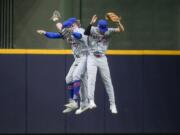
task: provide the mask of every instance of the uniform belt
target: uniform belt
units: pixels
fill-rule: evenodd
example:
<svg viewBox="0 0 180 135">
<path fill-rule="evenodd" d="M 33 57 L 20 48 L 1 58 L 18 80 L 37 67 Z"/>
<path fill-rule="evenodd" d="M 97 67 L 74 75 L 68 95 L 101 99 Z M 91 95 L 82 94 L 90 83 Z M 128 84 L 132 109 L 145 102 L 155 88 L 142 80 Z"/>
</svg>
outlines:
<svg viewBox="0 0 180 135">
<path fill-rule="evenodd" d="M 76 55 L 75 54 L 76 58 L 80 58 L 80 55 Z"/>
<path fill-rule="evenodd" d="M 78 58 L 83 57 L 83 56 L 87 56 L 89 54 L 81 54 L 79 55 L 74 55 Z"/>
<path fill-rule="evenodd" d="M 102 57 L 104 55 L 100 53 L 93 53 L 94 56 L 98 58 Z"/>
</svg>

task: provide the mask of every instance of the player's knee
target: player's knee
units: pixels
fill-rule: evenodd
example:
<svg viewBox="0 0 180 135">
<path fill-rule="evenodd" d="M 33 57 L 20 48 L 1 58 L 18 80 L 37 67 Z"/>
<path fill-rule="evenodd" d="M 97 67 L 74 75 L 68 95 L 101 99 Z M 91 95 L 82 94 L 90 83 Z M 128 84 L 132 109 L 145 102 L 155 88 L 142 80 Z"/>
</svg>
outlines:
<svg viewBox="0 0 180 135">
<path fill-rule="evenodd" d="M 68 76 L 67 75 L 65 79 L 66 83 L 67 84 L 68 84 L 72 82 L 73 82 L 72 78 Z"/>
<path fill-rule="evenodd" d="M 81 75 L 79 74 L 80 75 L 77 74 L 75 75 L 73 75 L 73 81 L 80 80 L 81 80 Z"/>
</svg>

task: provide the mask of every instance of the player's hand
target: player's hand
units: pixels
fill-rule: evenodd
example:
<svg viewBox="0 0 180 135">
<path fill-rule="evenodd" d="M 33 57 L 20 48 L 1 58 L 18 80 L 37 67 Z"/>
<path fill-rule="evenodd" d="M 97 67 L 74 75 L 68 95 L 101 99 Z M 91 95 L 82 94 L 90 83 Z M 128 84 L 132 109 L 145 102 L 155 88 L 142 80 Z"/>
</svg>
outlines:
<svg viewBox="0 0 180 135">
<path fill-rule="evenodd" d="M 91 20 L 90 24 L 94 24 L 97 20 L 99 18 L 95 15 L 94 14 Z"/>
<path fill-rule="evenodd" d="M 37 33 L 41 35 L 45 34 L 47 32 L 43 30 L 37 30 Z"/>
</svg>

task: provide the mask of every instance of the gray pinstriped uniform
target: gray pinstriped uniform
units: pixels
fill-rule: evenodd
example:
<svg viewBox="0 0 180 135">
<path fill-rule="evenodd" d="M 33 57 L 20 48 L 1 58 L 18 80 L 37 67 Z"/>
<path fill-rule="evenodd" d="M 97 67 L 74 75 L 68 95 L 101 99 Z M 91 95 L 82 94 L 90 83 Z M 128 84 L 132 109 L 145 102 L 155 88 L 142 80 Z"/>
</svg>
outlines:
<svg viewBox="0 0 180 135">
<path fill-rule="evenodd" d="M 68 40 L 68 42 L 71 46 L 73 53 L 75 59 L 66 77 L 66 83 L 68 84 L 78 80 L 82 80 L 80 93 L 81 101 L 83 102 L 87 102 L 87 69 L 87 57 L 88 53 L 87 36 L 83 34 L 85 30 L 82 28 L 78 28 L 73 31 L 76 32 L 77 32 L 82 34 L 82 38 L 79 40 L 75 38 L 72 36 L 70 40 Z"/>
<path fill-rule="evenodd" d="M 92 27 L 91 30 L 89 38 L 89 42 L 90 54 L 88 57 L 87 63 L 88 81 L 88 97 L 90 100 L 94 100 L 95 84 L 96 80 L 97 70 L 99 70 L 104 84 L 105 86 L 106 91 L 108 95 L 110 104 L 116 103 L 115 102 L 114 89 L 112 84 L 110 72 L 106 55 L 105 55 L 107 50 L 109 46 L 110 38 L 111 33 L 116 31 L 115 30 L 114 28 L 108 28 L 108 31 L 105 32 L 104 35 L 100 34 L 99 31 L 98 27 Z M 95 55 L 100 55 L 100 57 L 96 57 Z"/>
</svg>

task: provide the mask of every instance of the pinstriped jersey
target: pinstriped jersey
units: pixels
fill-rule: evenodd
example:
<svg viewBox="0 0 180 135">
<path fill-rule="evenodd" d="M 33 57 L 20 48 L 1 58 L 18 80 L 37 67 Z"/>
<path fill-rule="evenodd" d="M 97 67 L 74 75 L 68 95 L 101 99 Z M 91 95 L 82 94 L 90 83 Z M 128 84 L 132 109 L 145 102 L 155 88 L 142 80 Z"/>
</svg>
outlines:
<svg viewBox="0 0 180 135">
<path fill-rule="evenodd" d="M 108 28 L 108 30 L 103 34 L 102 35 L 99 31 L 99 28 L 97 27 L 92 26 L 91 29 L 90 35 L 89 38 L 89 44 L 90 52 L 94 52 L 93 53 L 95 52 L 103 54 L 105 54 L 109 46 L 110 38 L 111 33 L 114 32 L 115 32 L 115 28 Z"/>
<path fill-rule="evenodd" d="M 75 57 L 80 56 L 88 53 L 87 37 L 88 36 L 84 35 L 84 31 L 86 31 L 82 28 L 77 28 L 72 32 L 77 32 L 81 34 L 82 36 L 82 38 L 81 39 L 77 39 L 72 35 L 71 34 L 71 38 L 67 39 L 67 41 L 71 46 L 73 53 L 74 57 L 77 58 Z"/>
<path fill-rule="evenodd" d="M 82 38 L 80 39 L 76 39 L 76 38 L 72 36 L 73 43 L 72 41 L 71 46 L 71 47 L 73 51 L 73 54 L 76 56 L 74 57 L 82 55 L 89 53 L 88 52 L 87 37 L 88 36 L 84 35 L 84 31 L 86 31 L 82 28 L 77 28 L 72 32 L 77 32 L 81 34 L 82 36 Z"/>
</svg>

